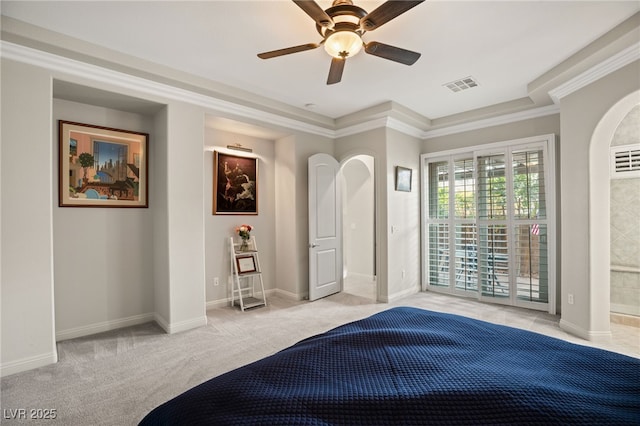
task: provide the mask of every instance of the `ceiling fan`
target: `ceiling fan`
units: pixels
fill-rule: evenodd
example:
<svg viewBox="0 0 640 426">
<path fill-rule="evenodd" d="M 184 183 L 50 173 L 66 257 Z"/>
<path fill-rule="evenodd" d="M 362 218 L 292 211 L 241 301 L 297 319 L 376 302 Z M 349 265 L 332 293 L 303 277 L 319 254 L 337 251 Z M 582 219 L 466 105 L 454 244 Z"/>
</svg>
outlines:
<svg viewBox="0 0 640 426">
<path fill-rule="evenodd" d="M 419 59 L 420 53 L 415 52 L 374 41 L 364 43 L 361 37 L 367 31 L 373 31 L 393 19 L 424 1 L 424 0 L 411 1 L 407 0 L 388 0 L 370 13 L 359 7 L 354 5 L 351 0 L 334 0 L 331 8 L 324 10 L 313 0 L 292 0 L 316 22 L 316 28 L 323 39 L 318 43 L 310 43 L 258 54 L 258 58 L 267 59 L 317 48 L 322 44 L 332 58 L 327 84 L 334 84 L 341 81 L 346 59 L 355 55 L 363 48 L 366 53 L 411 66 Z"/>
</svg>

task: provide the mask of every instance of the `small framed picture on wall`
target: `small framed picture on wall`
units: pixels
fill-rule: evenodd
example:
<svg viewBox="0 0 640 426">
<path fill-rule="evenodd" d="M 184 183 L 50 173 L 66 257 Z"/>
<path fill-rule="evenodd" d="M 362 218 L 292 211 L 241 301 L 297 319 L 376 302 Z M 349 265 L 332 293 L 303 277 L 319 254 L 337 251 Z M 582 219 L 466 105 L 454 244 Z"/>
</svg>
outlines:
<svg viewBox="0 0 640 426">
<path fill-rule="evenodd" d="M 397 192 L 398 191 L 411 192 L 412 174 L 412 169 L 399 166 L 396 166 L 396 184 L 395 188 Z"/>
</svg>

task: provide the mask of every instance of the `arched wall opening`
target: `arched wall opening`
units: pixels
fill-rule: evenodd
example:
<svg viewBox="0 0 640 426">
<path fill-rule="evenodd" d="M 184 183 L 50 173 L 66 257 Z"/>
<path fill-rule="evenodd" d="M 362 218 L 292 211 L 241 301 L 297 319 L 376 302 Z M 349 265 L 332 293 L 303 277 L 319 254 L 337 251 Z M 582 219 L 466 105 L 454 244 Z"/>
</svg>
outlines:
<svg viewBox="0 0 640 426">
<path fill-rule="evenodd" d="M 590 290 L 592 295 L 590 309 L 593 323 L 609 323 L 611 300 L 611 231 L 610 227 L 611 219 L 611 189 L 609 171 L 610 147 L 618 127 L 622 121 L 633 108 L 640 104 L 640 91 L 636 91 L 623 98 L 607 111 L 596 127 L 591 138 L 589 157 L 589 224 Z"/>
<path fill-rule="evenodd" d="M 341 171 L 343 191 L 343 226 L 344 284 L 343 291 L 372 299 L 377 299 L 376 278 L 376 248 L 375 179 L 375 167 L 374 156 L 359 154 L 350 157 L 342 162 Z"/>
</svg>

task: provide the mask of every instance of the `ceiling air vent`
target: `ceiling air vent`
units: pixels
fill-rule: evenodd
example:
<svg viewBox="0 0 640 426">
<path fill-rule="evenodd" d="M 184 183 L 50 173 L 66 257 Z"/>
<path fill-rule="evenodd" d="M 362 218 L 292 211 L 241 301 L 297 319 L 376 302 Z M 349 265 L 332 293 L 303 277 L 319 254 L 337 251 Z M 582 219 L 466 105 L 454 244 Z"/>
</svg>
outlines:
<svg viewBox="0 0 640 426">
<path fill-rule="evenodd" d="M 619 179 L 620 178 L 627 178 L 640 177 L 640 144 L 636 144 L 634 145 L 629 145 L 612 147 L 610 152 L 611 162 L 610 173 L 611 171 L 611 178 Z"/>
<path fill-rule="evenodd" d="M 471 76 L 469 76 L 464 78 L 444 84 L 444 86 L 448 88 L 454 92 L 458 92 L 472 88 L 478 86 L 478 82 Z"/>
</svg>

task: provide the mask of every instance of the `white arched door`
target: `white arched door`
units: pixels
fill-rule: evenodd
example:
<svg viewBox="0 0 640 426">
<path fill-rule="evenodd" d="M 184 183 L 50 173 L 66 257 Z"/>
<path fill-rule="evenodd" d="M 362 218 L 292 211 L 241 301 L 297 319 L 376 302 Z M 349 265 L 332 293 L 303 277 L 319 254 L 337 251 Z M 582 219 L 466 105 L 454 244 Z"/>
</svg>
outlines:
<svg viewBox="0 0 640 426">
<path fill-rule="evenodd" d="M 342 287 L 342 272 L 343 268 L 341 195 L 340 186 L 337 178 L 340 170 L 339 162 L 329 155 L 320 153 L 311 156 L 308 161 L 309 245 L 309 300 L 315 300 L 340 291 Z"/>
</svg>

